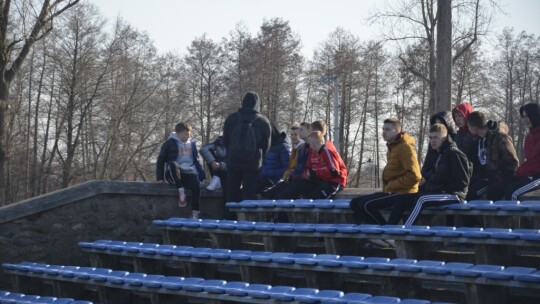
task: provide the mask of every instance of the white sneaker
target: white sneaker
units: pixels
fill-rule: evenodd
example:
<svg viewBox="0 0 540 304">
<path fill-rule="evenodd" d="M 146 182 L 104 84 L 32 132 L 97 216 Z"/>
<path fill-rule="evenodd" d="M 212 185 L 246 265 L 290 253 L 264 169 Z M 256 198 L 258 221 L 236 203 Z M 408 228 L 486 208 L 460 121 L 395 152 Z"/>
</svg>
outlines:
<svg viewBox="0 0 540 304">
<path fill-rule="evenodd" d="M 179 207 L 185 207 L 187 204 L 185 190 L 183 187 L 178 189 L 179 193 L 179 197 L 178 204 Z"/>
<path fill-rule="evenodd" d="M 191 219 L 199 219 L 200 211 L 194 210 L 193 209 Z"/>
<path fill-rule="evenodd" d="M 205 188 L 208 190 L 213 191 L 221 188 L 221 182 L 219 177 L 217 176 L 212 176 L 211 180 L 207 187 Z"/>
</svg>

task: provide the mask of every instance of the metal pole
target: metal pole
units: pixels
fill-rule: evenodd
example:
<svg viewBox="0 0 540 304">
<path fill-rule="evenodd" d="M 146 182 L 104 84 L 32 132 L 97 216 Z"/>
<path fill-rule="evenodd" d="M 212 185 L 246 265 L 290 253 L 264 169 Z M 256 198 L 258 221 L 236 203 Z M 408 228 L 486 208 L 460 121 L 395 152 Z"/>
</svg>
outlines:
<svg viewBox="0 0 540 304">
<path fill-rule="evenodd" d="M 337 75 L 333 77 L 334 83 L 334 121 L 334 144 L 338 153 L 340 153 L 340 131 L 339 133 L 340 127 L 339 123 L 340 119 L 340 113 L 339 92 L 339 78 Z"/>
</svg>

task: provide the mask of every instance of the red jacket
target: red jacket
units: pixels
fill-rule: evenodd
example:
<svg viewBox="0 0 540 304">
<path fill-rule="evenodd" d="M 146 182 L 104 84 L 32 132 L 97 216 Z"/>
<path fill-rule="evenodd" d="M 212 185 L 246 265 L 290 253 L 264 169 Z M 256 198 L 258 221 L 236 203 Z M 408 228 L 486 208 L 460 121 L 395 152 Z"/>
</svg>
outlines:
<svg viewBox="0 0 540 304">
<path fill-rule="evenodd" d="M 307 170 L 310 170 L 315 173 L 316 178 L 326 181 L 337 183 L 345 187 L 347 183 L 347 168 L 333 144 L 327 144 L 322 146 L 319 151 L 311 150 L 307 160 L 306 166 Z"/>
<path fill-rule="evenodd" d="M 540 174 L 540 126 L 530 130 L 525 139 L 524 143 L 524 147 L 525 161 L 518 167 L 516 172 L 516 176 L 523 177 L 531 176 Z"/>
</svg>

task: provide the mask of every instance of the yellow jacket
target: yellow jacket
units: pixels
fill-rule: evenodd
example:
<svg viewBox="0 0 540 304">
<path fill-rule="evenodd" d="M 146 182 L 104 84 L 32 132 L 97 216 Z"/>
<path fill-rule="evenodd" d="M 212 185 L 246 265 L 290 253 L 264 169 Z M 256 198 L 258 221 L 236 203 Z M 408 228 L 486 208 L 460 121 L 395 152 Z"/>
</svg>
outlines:
<svg viewBox="0 0 540 304">
<path fill-rule="evenodd" d="M 300 140 L 300 142 L 293 147 L 289 160 L 287 169 L 284 173 L 282 179 L 286 181 L 289 177 L 295 170 L 297 166 L 297 162 L 298 150 L 301 145 L 304 144 L 304 140 Z"/>
<path fill-rule="evenodd" d="M 383 183 L 383 192 L 391 192 L 400 194 L 413 193 L 418 192 L 419 181 L 421 180 L 421 174 L 416 152 L 414 147 L 415 143 L 415 139 L 405 132 L 401 132 L 397 136 L 395 140 L 387 144 L 388 149 L 387 154 L 387 164 L 384 169 L 382 177 Z"/>
</svg>

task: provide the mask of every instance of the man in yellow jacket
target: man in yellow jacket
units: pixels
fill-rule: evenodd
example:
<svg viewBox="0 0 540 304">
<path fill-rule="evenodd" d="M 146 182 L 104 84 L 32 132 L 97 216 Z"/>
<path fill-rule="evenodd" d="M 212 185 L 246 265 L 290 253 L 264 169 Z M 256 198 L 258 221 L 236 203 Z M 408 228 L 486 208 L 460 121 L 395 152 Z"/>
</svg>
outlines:
<svg viewBox="0 0 540 304">
<path fill-rule="evenodd" d="M 392 207 L 394 202 L 390 197 L 400 194 L 414 193 L 418 192 L 419 183 L 422 178 L 415 148 L 415 139 L 402 130 L 401 123 L 397 118 L 387 118 L 383 124 L 382 135 L 387 144 L 388 149 L 387 154 L 387 164 L 384 169 L 382 178 L 383 186 L 383 191 L 369 195 L 362 196 L 355 198 L 350 202 L 350 206 L 354 213 L 356 220 L 360 223 L 384 225 L 386 221 L 379 211 L 381 209 Z"/>
</svg>

